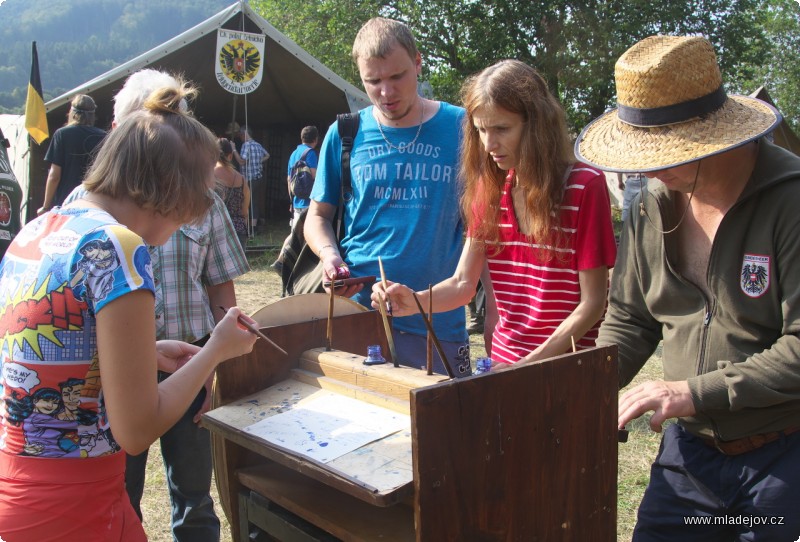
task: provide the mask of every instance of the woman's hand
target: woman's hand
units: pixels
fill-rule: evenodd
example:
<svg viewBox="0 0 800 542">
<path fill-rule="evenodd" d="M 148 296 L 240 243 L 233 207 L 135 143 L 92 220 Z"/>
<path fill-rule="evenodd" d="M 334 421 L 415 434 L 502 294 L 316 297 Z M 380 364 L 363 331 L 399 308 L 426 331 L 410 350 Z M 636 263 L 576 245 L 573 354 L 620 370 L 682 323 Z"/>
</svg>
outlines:
<svg viewBox="0 0 800 542">
<path fill-rule="evenodd" d="M 379 309 L 381 299 L 386 300 L 391 316 L 406 316 L 418 313 L 418 308 L 413 298 L 414 291 L 402 284 L 389 281 L 385 290 L 382 282 L 378 281 L 372 286 L 371 304 L 373 308 Z M 427 306 L 423 302 L 423 306 L 427 312 Z"/>
<path fill-rule="evenodd" d="M 258 328 L 258 323 L 248 317 L 237 307 L 231 307 L 217 324 L 203 350 L 207 350 L 212 353 L 215 360 L 219 363 L 251 352 L 258 337 L 239 323 L 237 319 L 241 318 L 254 326 Z"/>
<path fill-rule="evenodd" d="M 161 340 L 156 342 L 157 367 L 161 372 L 174 373 L 188 361 L 195 354 L 200 351 L 200 347 L 185 342 L 173 340 Z"/>
</svg>

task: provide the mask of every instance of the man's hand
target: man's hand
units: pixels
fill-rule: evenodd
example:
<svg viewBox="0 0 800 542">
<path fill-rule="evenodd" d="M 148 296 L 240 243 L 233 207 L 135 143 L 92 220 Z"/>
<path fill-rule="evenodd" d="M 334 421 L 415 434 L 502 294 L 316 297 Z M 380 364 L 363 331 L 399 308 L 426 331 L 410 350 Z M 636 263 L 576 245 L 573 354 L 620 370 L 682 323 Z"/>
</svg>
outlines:
<svg viewBox="0 0 800 542">
<path fill-rule="evenodd" d="M 663 423 L 669 418 L 691 416 L 696 413 L 687 381 L 668 382 L 662 381 L 651 381 L 639 385 L 625 392 L 619 399 L 618 422 L 618 428 L 623 429 L 628 422 L 649 411 L 653 411 L 650 421 L 650 428 L 656 432 L 661 432 Z"/>
<path fill-rule="evenodd" d="M 328 281 L 334 281 L 340 278 L 346 278 L 350 276 L 349 269 L 342 259 L 338 251 L 333 246 L 330 250 L 322 250 L 323 274 L 323 282 Z M 349 284 L 334 289 L 334 294 L 344 297 L 351 297 L 361 291 L 365 285 L 361 284 Z M 324 287 L 325 291 L 330 293 L 330 287 Z"/>
</svg>

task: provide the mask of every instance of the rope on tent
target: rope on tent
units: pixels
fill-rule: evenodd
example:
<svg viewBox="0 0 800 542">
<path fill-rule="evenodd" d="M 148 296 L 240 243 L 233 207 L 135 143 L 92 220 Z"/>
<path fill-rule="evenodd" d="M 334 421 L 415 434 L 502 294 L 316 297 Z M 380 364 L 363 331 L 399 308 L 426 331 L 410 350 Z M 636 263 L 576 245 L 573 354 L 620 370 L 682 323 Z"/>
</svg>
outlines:
<svg viewBox="0 0 800 542">
<path fill-rule="evenodd" d="M 253 186 L 249 179 L 246 179 L 248 183 L 250 192 L 250 208 L 247 222 L 248 230 L 248 239 L 253 239 L 255 235 L 254 218 L 254 209 Z M 248 109 L 248 94 L 244 93 L 244 126 L 249 136 L 251 128 L 249 124 Z M 245 5 L 245 0 L 239 0 L 240 7 L 241 29 L 240 27 L 241 32 L 245 32 L 245 15 L 244 11 Z M 266 180 L 262 178 L 262 182 L 266 182 Z"/>
</svg>

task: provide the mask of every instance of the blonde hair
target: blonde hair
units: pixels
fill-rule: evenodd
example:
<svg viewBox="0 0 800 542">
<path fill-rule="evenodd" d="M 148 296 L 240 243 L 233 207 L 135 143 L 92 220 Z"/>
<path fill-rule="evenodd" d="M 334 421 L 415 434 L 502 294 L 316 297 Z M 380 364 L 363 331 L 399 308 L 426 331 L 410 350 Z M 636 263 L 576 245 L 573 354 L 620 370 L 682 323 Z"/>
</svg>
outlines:
<svg viewBox="0 0 800 542">
<path fill-rule="evenodd" d="M 84 181 L 84 187 L 90 192 L 107 195 L 115 199 L 130 198 L 140 207 L 152 210 L 161 215 L 174 217 L 183 223 L 195 221 L 206 213 L 212 202 L 209 184 L 213 176 L 213 170 L 219 151 L 217 140 L 207 128 L 180 107 L 188 94 L 196 92 L 190 86 L 160 88 L 154 92 L 143 102 L 142 111 L 133 113 L 107 137 Z"/>
<path fill-rule="evenodd" d="M 507 172 L 500 169 L 484 149 L 473 121 L 476 110 L 483 107 L 499 107 L 521 116 L 525 124 L 521 138 L 518 163 L 515 170 L 518 182 L 523 191 L 528 221 L 531 225 L 530 238 L 541 246 L 559 247 L 564 238 L 559 226 L 559 211 L 564 192 L 565 174 L 575 160 L 563 109 L 550 92 L 545 81 L 536 70 L 522 62 L 514 60 L 503 60 L 468 78 L 461 90 L 462 102 L 466 110 L 460 170 L 464 188 L 461 199 L 461 208 L 471 236 L 480 244 L 499 242 L 499 225 L 496 219 Z M 544 247 L 541 255 L 544 260 L 552 259 L 554 252 Z M 476 208 L 482 211 L 476 215 Z"/>
<path fill-rule="evenodd" d="M 355 38 L 352 50 L 352 59 L 356 64 L 360 58 L 384 58 L 398 45 L 405 49 L 412 59 L 416 59 L 418 52 L 414 38 L 408 26 L 398 21 L 381 17 L 374 17 L 363 24 Z"/>
</svg>

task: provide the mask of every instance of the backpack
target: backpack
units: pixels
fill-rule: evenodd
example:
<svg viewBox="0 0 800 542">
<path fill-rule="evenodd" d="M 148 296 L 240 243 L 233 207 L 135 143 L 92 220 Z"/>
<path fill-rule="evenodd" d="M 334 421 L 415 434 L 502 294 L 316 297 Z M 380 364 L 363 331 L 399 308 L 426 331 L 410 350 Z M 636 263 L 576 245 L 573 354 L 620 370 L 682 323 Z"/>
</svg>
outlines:
<svg viewBox="0 0 800 542">
<path fill-rule="evenodd" d="M 282 281 L 282 297 L 306 293 L 323 292 L 322 279 L 323 279 L 322 262 L 305 241 L 304 232 L 304 224 L 308 209 L 304 209 L 294 223 L 289 237 L 283 248 L 284 258 L 281 275 Z M 337 114 L 338 132 L 342 143 L 341 156 L 341 189 L 338 207 L 333 220 L 334 232 L 338 240 L 342 238 L 344 231 L 343 217 L 345 199 L 352 197 L 352 182 L 350 168 L 350 156 L 359 125 L 359 113 Z"/>
<path fill-rule="evenodd" d="M 314 183 L 314 178 L 306 161 L 307 155 L 314 149 L 310 148 L 305 151 L 292 168 L 290 178 L 290 187 L 293 195 L 301 199 L 309 199 Z"/>
</svg>

